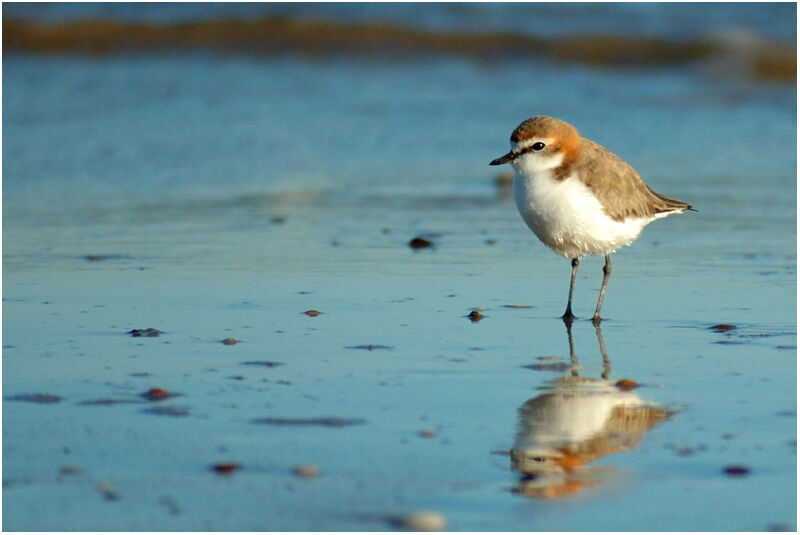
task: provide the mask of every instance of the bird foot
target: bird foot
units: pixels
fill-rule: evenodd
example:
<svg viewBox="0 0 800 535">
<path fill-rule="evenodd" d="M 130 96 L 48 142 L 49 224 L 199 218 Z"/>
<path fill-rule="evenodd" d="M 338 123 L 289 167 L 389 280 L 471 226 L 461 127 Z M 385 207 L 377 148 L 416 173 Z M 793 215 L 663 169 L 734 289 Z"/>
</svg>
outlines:
<svg viewBox="0 0 800 535">
<path fill-rule="evenodd" d="M 602 318 L 598 315 L 594 315 L 592 320 L 592 324 L 596 327 L 599 327 L 602 320 Z"/>
<path fill-rule="evenodd" d="M 570 310 L 567 310 L 561 317 L 561 318 L 567 327 L 571 327 L 575 319 L 575 317 Z"/>
</svg>

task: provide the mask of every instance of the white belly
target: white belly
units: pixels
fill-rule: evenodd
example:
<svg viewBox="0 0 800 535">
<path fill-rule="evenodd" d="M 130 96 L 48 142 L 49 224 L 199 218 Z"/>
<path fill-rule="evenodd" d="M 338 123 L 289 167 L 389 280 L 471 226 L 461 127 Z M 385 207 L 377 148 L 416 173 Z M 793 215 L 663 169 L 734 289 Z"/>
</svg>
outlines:
<svg viewBox="0 0 800 535">
<path fill-rule="evenodd" d="M 514 196 L 519 212 L 528 226 L 541 241 L 555 252 L 567 258 L 580 258 L 587 255 L 607 255 L 622 246 L 628 245 L 636 239 L 644 226 L 653 220 L 652 218 L 630 218 L 620 222 L 613 220 L 606 215 L 597 199 L 585 185 L 573 176 L 561 181 L 554 180 L 549 170 L 543 170 L 528 176 L 514 175 Z"/>
</svg>

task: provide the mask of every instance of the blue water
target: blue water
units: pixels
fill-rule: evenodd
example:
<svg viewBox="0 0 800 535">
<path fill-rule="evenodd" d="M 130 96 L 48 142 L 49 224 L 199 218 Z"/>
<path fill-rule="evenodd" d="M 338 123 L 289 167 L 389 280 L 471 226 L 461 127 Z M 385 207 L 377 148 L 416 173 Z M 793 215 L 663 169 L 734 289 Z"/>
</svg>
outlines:
<svg viewBox="0 0 800 535">
<path fill-rule="evenodd" d="M 753 80 L 716 61 L 641 69 L 606 69 L 545 61 L 486 63 L 439 57 L 397 61 L 359 58 L 241 57 L 207 53 L 153 53 L 95 57 L 6 54 L 3 61 L 3 397 L 40 393 L 61 396 L 59 404 L 3 401 L 3 518 L 7 530 L 392 530 L 389 518 L 417 509 L 437 509 L 453 530 L 759 530 L 796 527 L 796 86 Z M 542 500 L 514 493 L 523 481 L 506 454 L 517 442 L 524 405 L 571 371 L 525 368 L 573 361 L 562 322 L 570 264 L 546 249 L 529 233 L 487 162 L 507 151 L 511 129 L 533 113 L 560 117 L 630 162 L 656 191 L 689 201 L 699 210 L 653 223 L 632 246 L 616 253 L 601 329 L 613 383 L 626 377 L 642 384 L 634 393 L 643 402 L 675 413 L 619 451 L 586 464 L 594 483 L 559 498 Z M 581 27 L 657 34 L 661 23 L 700 35 L 687 18 L 794 42 L 793 4 L 637 5 L 327 5 L 169 6 L 4 4 L 4 15 L 21 12 L 56 18 L 108 11 L 124 19 L 183 20 L 213 13 L 287 12 L 368 20 L 383 18 L 433 28 L 502 28 L 559 33 L 571 26 L 561 8 L 579 16 Z M 601 260 L 588 259 L 581 263 L 575 297 L 574 353 L 582 378 L 603 379 L 602 350 L 590 318 L 601 279 Z M 327 416 L 365 419 L 366 423 L 343 428 L 277 427 L 253 423 L 258 418 L 311 418 Z M 181 395 L 150 405 L 138 395 L 155 386 Z M 320 478 L 299 481 L 290 470 L 301 462 L 319 465 Z M 225 478 L 210 471 L 211 463 L 237 461 L 243 469 Z M 130 338 L 125 331 L 151 326 L 165 331 L 158 339 Z M 417 234 L 432 238 L 435 248 L 413 252 L 406 243 Z M 143 412 L 154 407 L 174 407 L 178 418 Z M 738 479 L 722 473 L 731 464 L 750 471 Z M 476 324 L 464 317 L 477 306 L 487 317 Z M 737 326 L 726 334 L 707 329 L 719 322 Z M 115 489 L 118 500 L 104 499 L 99 483 Z M 282 363 L 272 368 L 241 364 L 264 360 Z M 231 348 L 218 342 L 228 336 L 242 341 Z M 301 314 L 312 307 L 323 313 L 314 319 Z M 351 349 L 369 343 L 391 349 Z M 111 398 L 117 404 L 85 404 Z"/>
</svg>

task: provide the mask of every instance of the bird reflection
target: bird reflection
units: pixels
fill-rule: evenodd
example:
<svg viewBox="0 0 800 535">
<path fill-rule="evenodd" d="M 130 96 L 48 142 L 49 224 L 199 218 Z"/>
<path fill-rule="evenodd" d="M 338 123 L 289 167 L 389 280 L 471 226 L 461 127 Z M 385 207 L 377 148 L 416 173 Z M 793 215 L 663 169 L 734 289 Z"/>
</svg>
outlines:
<svg viewBox="0 0 800 535">
<path fill-rule="evenodd" d="M 582 489 L 598 485 L 611 469 L 591 468 L 585 466 L 603 457 L 631 449 L 641 441 L 645 433 L 674 413 L 655 404 L 643 401 L 633 390 L 636 385 L 634 381 L 625 380 L 614 383 L 608 380 L 611 369 L 600 327 L 595 327 L 603 364 L 601 379 L 581 377 L 578 372 L 578 360 L 574 350 L 571 327 L 567 326 L 567 332 L 572 363 L 570 375 L 548 382 L 543 393 L 525 402 L 518 410 L 518 427 L 514 445 L 510 452 L 512 468 L 522 476 L 514 491 L 519 494 L 538 499 L 556 499 L 569 496 Z"/>
</svg>

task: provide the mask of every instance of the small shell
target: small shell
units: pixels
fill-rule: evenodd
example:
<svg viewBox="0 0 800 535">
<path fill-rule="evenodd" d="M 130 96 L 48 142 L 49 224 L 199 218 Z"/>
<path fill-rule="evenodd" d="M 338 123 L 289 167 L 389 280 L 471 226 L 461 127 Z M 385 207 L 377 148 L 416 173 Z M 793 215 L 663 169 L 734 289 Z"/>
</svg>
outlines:
<svg viewBox="0 0 800 535">
<path fill-rule="evenodd" d="M 402 526 L 406 529 L 414 531 L 421 531 L 436 532 L 443 531 L 446 526 L 446 520 L 444 516 L 438 512 L 421 510 L 414 512 L 406 516 L 402 522 Z"/>
<path fill-rule="evenodd" d="M 292 471 L 295 476 L 305 478 L 311 478 L 319 476 L 319 469 L 316 465 L 310 464 L 304 464 L 296 467 Z"/>
</svg>

